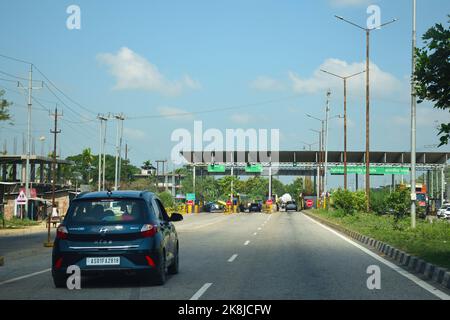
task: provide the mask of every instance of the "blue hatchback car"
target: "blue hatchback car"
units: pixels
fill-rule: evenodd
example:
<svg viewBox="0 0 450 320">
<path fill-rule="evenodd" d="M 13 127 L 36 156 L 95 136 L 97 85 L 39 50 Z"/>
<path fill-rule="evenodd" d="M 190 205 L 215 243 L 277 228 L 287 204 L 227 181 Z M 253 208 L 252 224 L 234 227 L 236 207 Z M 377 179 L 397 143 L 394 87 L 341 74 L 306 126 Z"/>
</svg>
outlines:
<svg viewBox="0 0 450 320">
<path fill-rule="evenodd" d="M 160 199 L 154 194 L 150 192 L 130 191 L 114 191 L 112 192 L 96 192 L 81 194 L 73 200 L 63 221 L 58 228 L 52 254 L 52 276 L 56 287 L 65 287 L 68 275 L 66 271 L 69 266 L 74 265 L 79 267 L 82 275 L 101 274 L 112 272 L 119 272 L 137 274 L 157 285 L 165 284 L 167 273 L 174 274 L 178 273 L 179 265 L 179 243 L 176 230 L 172 222 L 183 220 L 182 214 L 174 213 L 169 217 Z"/>
</svg>

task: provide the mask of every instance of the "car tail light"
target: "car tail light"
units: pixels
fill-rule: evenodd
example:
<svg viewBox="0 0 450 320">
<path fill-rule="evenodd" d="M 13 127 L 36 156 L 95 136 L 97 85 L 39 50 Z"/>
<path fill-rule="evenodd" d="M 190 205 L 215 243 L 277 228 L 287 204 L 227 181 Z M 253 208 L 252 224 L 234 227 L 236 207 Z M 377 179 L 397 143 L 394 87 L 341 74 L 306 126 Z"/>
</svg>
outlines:
<svg viewBox="0 0 450 320">
<path fill-rule="evenodd" d="M 158 230 L 156 225 L 149 224 L 145 224 L 141 229 L 141 236 L 144 237 L 152 237 L 156 234 Z"/>
<path fill-rule="evenodd" d="M 148 256 L 145 256 L 146 259 L 149 266 L 154 267 L 155 267 L 155 264 L 153 260 L 150 256 L 146 255 Z"/>
<path fill-rule="evenodd" d="M 63 259 L 64 258 L 59 258 L 55 263 L 55 269 L 60 269 L 62 265 Z"/>
<path fill-rule="evenodd" d="M 67 239 L 68 235 L 68 231 L 66 227 L 62 225 L 60 225 L 57 229 L 56 238 L 59 239 L 64 240 L 62 239 Z"/>
</svg>

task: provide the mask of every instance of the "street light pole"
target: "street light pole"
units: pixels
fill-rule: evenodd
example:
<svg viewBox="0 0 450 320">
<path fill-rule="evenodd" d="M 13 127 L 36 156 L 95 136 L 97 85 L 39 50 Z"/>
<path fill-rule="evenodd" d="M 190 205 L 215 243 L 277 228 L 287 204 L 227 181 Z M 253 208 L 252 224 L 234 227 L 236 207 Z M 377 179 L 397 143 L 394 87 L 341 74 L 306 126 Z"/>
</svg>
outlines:
<svg viewBox="0 0 450 320">
<path fill-rule="evenodd" d="M 320 70 L 323 72 L 338 78 L 342 79 L 344 83 L 344 188 L 346 191 L 348 186 L 347 165 L 347 80 L 351 78 L 366 72 L 367 71 L 362 71 L 349 76 L 343 76 L 324 70 Z"/>
<path fill-rule="evenodd" d="M 366 35 L 366 154 L 365 158 L 366 162 L 366 177 L 365 181 L 366 189 L 367 204 L 366 208 L 368 213 L 370 210 L 370 32 L 397 21 L 397 19 L 393 19 L 393 20 L 375 27 L 370 28 L 361 26 L 348 20 L 347 20 L 340 16 L 335 16 L 335 17 L 356 27 L 365 31 Z"/>
<path fill-rule="evenodd" d="M 416 163 L 416 100 L 415 77 L 415 68 L 416 60 L 415 56 L 416 42 L 416 0 L 413 0 L 413 18 L 412 25 L 413 23 L 412 38 L 412 64 L 411 87 L 411 227 L 414 228 L 416 227 Z"/>
<path fill-rule="evenodd" d="M 370 140 L 370 81 L 370 63 L 369 59 L 370 59 L 369 53 L 370 47 L 370 30 L 366 28 L 366 178 L 365 182 L 366 186 L 366 195 L 367 199 L 366 204 L 366 209 L 368 213 L 370 210 Z"/>
<path fill-rule="evenodd" d="M 317 200 L 316 198 L 317 208 L 319 207 L 320 191 L 320 158 L 322 142 L 322 131 L 319 131 L 314 129 L 311 129 L 309 130 L 319 134 L 319 151 L 317 154 L 317 177 L 316 188 L 316 192 Z"/>
<path fill-rule="evenodd" d="M 330 108 L 329 104 L 330 102 L 329 100 L 331 95 L 331 91 L 329 90 L 328 89 L 327 96 L 326 109 L 325 130 L 325 156 L 324 177 L 324 207 L 326 207 L 327 187 L 327 179 L 328 159 L 328 131 L 329 125 L 328 127 L 329 115 Z"/>
<path fill-rule="evenodd" d="M 328 133 L 325 134 L 325 131 L 328 131 L 328 121 L 332 119 L 338 118 L 342 118 L 342 115 L 337 115 L 330 118 L 328 117 L 329 111 L 329 101 L 327 101 L 326 119 L 320 119 L 309 114 L 305 114 L 310 118 L 321 122 L 321 131 L 318 131 L 311 129 L 311 131 L 318 132 L 320 137 L 319 144 L 319 170 L 322 171 L 321 167 L 320 163 L 323 161 L 325 164 L 325 168 L 324 172 L 326 176 L 327 156 L 327 148 L 325 140 L 328 139 L 324 136 L 328 136 Z M 324 176 L 323 187 L 325 193 L 326 191 L 326 186 L 325 188 L 326 180 Z M 328 98 L 330 93 L 328 90 L 327 94 Z M 320 180 L 319 178 L 319 190 L 320 188 Z M 321 174 L 319 177 L 320 179 L 323 172 Z"/>
</svg>

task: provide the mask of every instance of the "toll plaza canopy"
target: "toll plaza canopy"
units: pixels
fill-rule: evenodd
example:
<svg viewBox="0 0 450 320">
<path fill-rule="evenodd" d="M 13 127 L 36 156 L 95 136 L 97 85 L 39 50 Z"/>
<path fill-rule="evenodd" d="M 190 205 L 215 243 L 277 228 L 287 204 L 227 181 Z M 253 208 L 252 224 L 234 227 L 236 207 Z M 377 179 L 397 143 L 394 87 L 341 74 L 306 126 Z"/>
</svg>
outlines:
<svg viewBox="0 0 450 320">
<path fill-rule="evenodd" d="M 229 173 L 232 167 L 235 175 L 245 175 L 261 173 L 269 168 L 276 168 L 276 175 L 300 176 L 316 174 L 316 169 L 320 160 L 324 153 L 319 151 L 281 151 L 277 152 L 259 151 L 205 151 L 201 152 L 195 151 L 182 151 L 181 154 L 190 165 L 201 167 L 208 166 L 208 170 L 209 174 L 222 175 Z M 371 167 L 385 167 L 410 168 L 411 155 L 410 152 L 386 152 L 372 151 L 369 156 Z M 417 152 L 416 157 L 416 162 L 417 170 L 425 171 L 446 167 L 450 158 L 450 153 L 442 152 Z M 347 166 L 365 166 L 365 152 L 347 151 Z M 328 151 L 327 156 L 327 162 L 329 167 L 338 167 L 344 165 L 344 152 L 340 151 Z"/>
</svg>

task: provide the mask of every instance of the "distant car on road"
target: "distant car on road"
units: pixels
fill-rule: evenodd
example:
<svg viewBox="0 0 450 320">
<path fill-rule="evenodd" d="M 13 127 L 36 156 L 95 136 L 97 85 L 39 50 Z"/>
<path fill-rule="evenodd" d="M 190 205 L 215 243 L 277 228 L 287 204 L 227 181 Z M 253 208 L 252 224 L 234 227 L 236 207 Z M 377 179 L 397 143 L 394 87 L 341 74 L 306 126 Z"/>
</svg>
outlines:
<svg viewBox="0 0 450 320">
<path fill-rule="evenodd" d="M 440 207 L 442 208 L 438 209 L 437 213 L 437 217 L 440 218 L 446 218 L 445 213 L 448 208 L 450 208 L 450 204 L 449 203 L 445 203 Z"/>
<path fill-rule="evenodd" d="M 165 284 L 167 272 L 173 274 L 178 273 L 179 265 L 179 243 L 176 230 L 172 222 L 183 220 L 183 215 L 174 213 L 169 217 L 160 199 L 154 193 L 135 191 L 114 191 L 112 192 L 95 192 L 82 194 L 73 200 L 63 221 L 58 228 L 52 254 L 52 274 L 55 287 L 65 287 L 67 276 L 66 271 L 69 266 L 76 265 L 81 269 L 82 275 L 111 273 L 116 272 L 137 274 L 158 285 Z"/>
<path fill-rule="evenodd" d="M 204 206 L 203 210 L 206 212 L 212 213 L 215 212 L 223 212 L 224 210 L 224 209 L 221 205 L 214 202 L 209 202 Z"/>
<path fill-rule="evenodd" d="M 439 213 L 438 212 L 438 217 L 444 219 L 449 219 L 450 221 L 450 204 L 449 206 L 444 209 L 444 210 Z"/>
<path fill-rule="evenodd" d="M 248 208 L 249 212 L 261 212 L 262 210 L 262 209 L 259 203 L 251 203 Z"/>
<path fill-rule="evenodd" d="M 288 201 L 286 204 L 285 208 L 286 212 L 289 211 L 297 211 L 298 209 L 297 205 L 295 201 Z"/>
</svg>

